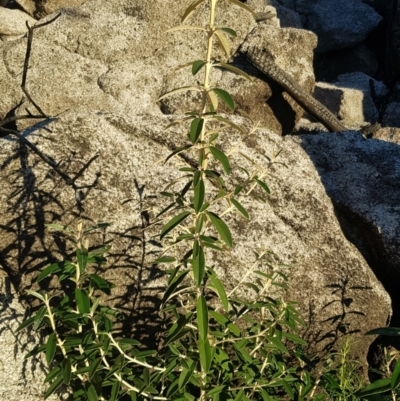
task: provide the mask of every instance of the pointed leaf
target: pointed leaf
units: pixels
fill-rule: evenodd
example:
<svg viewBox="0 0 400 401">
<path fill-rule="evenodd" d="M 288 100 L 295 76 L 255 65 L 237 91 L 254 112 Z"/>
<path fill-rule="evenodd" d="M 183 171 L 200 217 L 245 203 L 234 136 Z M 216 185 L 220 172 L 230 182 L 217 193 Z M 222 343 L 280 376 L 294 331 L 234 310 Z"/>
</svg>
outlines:
<svg viewBox="0 0 400 401">
<path fill-rule="evenodd" d="M 101 357 L 100 357 L 91 362 L 89 372 L 89 379 L 90 381 L 98 369 L 101 363 L 102 359 Z"/>
<path fill-rule="evenodd" d="M 218 30 L 214 31 L 218 41 L 218 42 L 225 53 L 227 57 L 230 57 L 230 46 L 229 42 L 224 33 Z"/>
<path fill-rule="evenodd" d="M 208 217 L 218 232 L 222 240 L 230 247 L 232 247 L 232 237 L 229 229 L 225 222 L 217 215 L 215 213 L 211 212 L 206 212 Z"/>
<path fill-rule="evenodd" d="M 61 266 L 64 264 L 61 262 L 56 262 L 58 263 L 54 263 L 45 268 L 39 275 L 36 280 L 37 284 L 38 283 L 46 277 L 53 273 L 55 273 L 61 271 Z"/>
<path fill-rule="evenodd" d="M 56 349 L 56 337 L 55 333 L 51 333 L 48 338 L 46 345 L 46 360 L 48 364 L 49 366 L 54 357 Z"/>
<path fill-rule="evenodd" d="M 180 25 L 176 26 L 167 30 L 166 32 L 172 32 L 182 30 L 195 30 L 206 31 L 206 29 L 205 28 L 201 26 L 189 25 Z"/>
<path fill-rule="evenodd" d="M 47 309 L 45 306 L 42 306 L 36 313 L 36 314 L 34 317 L 33 329 L 36 330 L 41 326 L 44 316 L 46 315 Z"/>
<path fill-rule="evenodd" d="M 184 211 L 170 220 L 163 228 L 160 235 L 160 239 L 161 239 L 173 229 L 185 220 L 190 214 L 190 212 L 186 211 Z"/>
<path fill-rule="evenodd" d="M 397 361 L 392 374 L 391 383 L 391 389 L 394 390 L 399 386 L 400 382 L 400 360 Z"/>
<path fill-rule="evenodd" d="M 87 393 L 88 401 L 98 401 L 98 396 L 95 387 L 91 384 L 90 384 L 87 389 Z"/>
<path fill-rule="evenodd" d="M 226 312 L 228 312 L 229 307 L 228 300 L 225 289 L 223 285 L 217 276 L 211 273 L 210 278 L 212 283 L 217 293 Z"/>
<path fill-rule="evenodd" d="M 200 337 L 204 342 L 207 338 L 208 330 L 208 309 L 206 301 L 204 296 L 202 294 L 198 299 L 196 307 L 199 332 Z"/>
<path fill-rule="evenodd" d="M 200 287 L 204 277 L 205 264 L 205 260 L 203 248 L 199 246 L 198 254 L 196 258 L 194 259 L 192 263 L 194 276 L 197 287 Z"/>
<path fill-rule="evenodd" d="M 249 216 L 245 208 L 236 200 L 232 198 L 231 197 L 231 201 L 232 203 L 239 212 L 247 219 L 249 219 Z"/>
<path fill-rule="evenodd" d="M 262 181 L 258 179 L 255 179 L 255 180 L 261 188 L 263 188 L 266 193 L 269 194 L 270 194 L 270 191 L 268 187 L 265 183 L 265 182 Z"/>
<path fill-rule="evenodd" d="M 207 93 L 207 99 L 211 109 L 212 110 L 216 111 L 218 107 L 218 98 L 214 92 L 210 91 L 208 92 Z"/>
<path fill-rule="evenodd" d="M 79 247 L 76 251 L 76 255 L 81 274 L 83 274 L 87 265 L 88 259 L 88 250 L 82 247 L 80 250 Z"/>
<path fill-rule="evenodd" d="M 169 96 L 183 92 L 188 91 L 192 91 L 190 90 L 197 91 L 201 91 L 201 89 L 197 87 L 193 86 L 183 86 L 185 87 L 176 88 L 168 92 L 161 96 L 158 100 L 159 101 Z"/>
<path fill-rule="evenodd" d="M 165 160 L 164 163 L 166 163 L 169 159 L 175 155 L 180 153 L 191 148 L 194 145 L 190 144 L 188 145 L 187 145 L 180 147 L 176 149 L 170 154 L 168 156 Z"/>
<path fill-rule="evenodd" d="M 187 384 L 191 377 L 194 371 L 196 365 L 194 361 L 190 359 L 187 362 L 188 368 L 183 368 L 180 375 L 178 383 L 179 385 L 179 389 L 182 390 L 186 384 Z"/>
<path fill-rule="evenodd" d="M 176 258 L 168 256 L 164 256 L 159 258 L 158 258 L 151 263 L 155 264 L 168 263 L 172 263 L 176 261 Z"/>
<path fill-rule="evenodd" d="M 356 393 L 356 396 L 360 398 L 364 398 L 371 395 L 375 394 L 379 394 L 387 391 L 391 389 L 391 378 L 386 378 L 384 379 L 380 379 L 368 385 Z"/>
<path fill-rule="evenodd" d="M 205 1 L 206 0 L 197 0 L 194 2 L 186 9 L 181 21 L 183 23 L 188 19 L 199 5 Z"/>
<path fill-rule="evenodd" d="M 255 80 L 249 75 L 240 69 L 229 64 L 221 62 L 219 62 L 213 65 L 216 67 L 220 67 L 231 71 L 241 76 L 250 81 L 251 81 Z"/>
<path fill-rule="evenodd" d="M 207 63 L 203 60 L 197 60 L 193 62 L 192 69 L 192 74 L 195 75 L 200 71 L 200 69 Z"/>
<path fill-rule="evenodd" d="M 204 181 L 200 179 L 197 185 L 194 189 L 194 194 L 193 205 L 196 213 L 198 213 L 201 208 L 203 205 L 205 194 L 205 188 Z"/>
<path fill-rule="evenodd" d="M 64 376 L 60 375 L 53 381 L 45 393 L 44 397 L 45 399 L 47 398 L 52 394 L 60 387 L 63 382 L 63 377 Z"/>
<path fill-rule="evenodd" d="M 64 358 L 61 365 L 62 367 L 63 382 L 67 385 L 70 383 L 71 375 L 71 360 L 68 358 Z"/>
<path fill-rule="evenodd" d="M 366 333 L 368 335 L 377 335 L 396 336 L 400 336 L 400 328 L 394 327 L 385 327 L 381 328 L 378 328 L 371 330 Z"/>
<path fill-rule="evenodd" d="M 228 92 L 222 89 L 218 88 L 213 88 L 212 91 L 225 103 L 227 107 L 233 111 L 234 111 L 235 106 L 234 101 L 231 96 Z"/>
<path fill-rule="evenodd" d="M 35 322 L 35 317 L 37 316 L 32 316 L 21 323 L 18 327 L 16 331 L 17 333 L 27 327 L 31 325 Z M 45 308 L 44 306 L 43 308 Z"/>
<path fill-rule="evenodd" d="M 78 308 L 79 312 L 82 314 L 86 314 L 90 312 L 90 300 L 88 295 L 86 291 L 85 290 L 81 290 L 77 287 L 75 290 L 75 298 Z"/>
<path fill-rule="evenodd" d="M 41 294 L 35 291 L 29 290 L 25 290 L 26 293 L 35 297 L 39 299 L 43 302 L 44 302 L 44 296 Z"/>
<path fill-rule="evenodd" d="M 190 128 L 189 135 L 189 137 L 190 141 L 194 144 L 196 143 L 202 131 L 204 123 L 204 119 L 196 118 L 192 121 Z"/>
<path fill-rule="evenodd" d="M 230 163 L 228 157 L 219 149 L 215 147 L 211 146 L 209 148 L 212 154 L 222 165 L 226 174 L 229 175 L 231 171 Z"/>
<path fill-rule="evenodd" d="M 236 31 L 228 27 L 220 27 L 217 29 L 219 29 L 225 32 L 231 36 L 233 37 L 237 37 L 237 35 Z"/>
<path fill-rule="evenodd" d="M 115 380 L 117 381 L 114 381 L 111 392 L 111 398 L 110 396 L 109 401 L 116 401 L 117 399 L 120 388 L 121 382 L 119 380 Z"/>
<path fill-rule="evenodd" d="M 198 343 L 198 347 L 202 369 L 205 374 L 210 370 L 212 359 L 212 351 L 208 339 L 203 340 L 199 338 Z"/>
</svg>

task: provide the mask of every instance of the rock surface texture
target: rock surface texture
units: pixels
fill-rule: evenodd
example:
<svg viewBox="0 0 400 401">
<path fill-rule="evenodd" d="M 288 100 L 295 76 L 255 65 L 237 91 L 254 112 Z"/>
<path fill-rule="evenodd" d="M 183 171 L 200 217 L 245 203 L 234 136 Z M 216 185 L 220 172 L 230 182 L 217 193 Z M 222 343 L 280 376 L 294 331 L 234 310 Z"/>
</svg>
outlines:
<svg viewBox="0 0 400 401">
<path fill-rule="evenodd" d="M 157 299 L 165 284 L 162 274 L 150 264 L 162 247 L 154 237 L 161 228 L 157 223 L 142 231 L 148 223 L 155 223 L 157 214 L 164 206 L 158 194 L 170 179 L 177 178 L 179 159 L 163 162 L 172 149 L 185 143 L 185 132 L 175 128 L 165 132 L 166 125 L 192 107 L 197 99 L 191 92 L 158 102 L 159 97 L 176 86 L 195 84 L 198 77 L 191 77 L 190 66 L 177 71 L 182 64 L 203 58 L 205 40 L 197 31 L 165 32 L 180 23 L 180 15 L 193 0 L 117 0 L 113 1 L 89 0 L 85 2 L 68 1 L 61 6 L 80 5 L 59 10 L 61 16 L 53 23 L 35 31 L 27 76 L 27 89 L 32 98 L 49 117 L 40 121 L 20 119 L 13 126 L 72 177 L 81 171 L 74 190 L 34 153 L 13 136 L 1 134 L 0 141 L 0 272 L 14 284 L 17 294 L 21 294 L 47 262 L 69 251 L 45 228 L 45 223 L 56 222 L 73 226 L 80 218 L 87 222 L 114 222 L 102 239 L 112 245 L 105 277 L 116 285 L 110 302 L 144 324 L 151 325 Z M 265 205 L 252 198 L 243 202 L 252 217 L 248 223 L 233 215 L 228 219 L 237 247 L 214 260 L 217 272 L 224 276 L 228 287 L 244 275 L 251 248 L 272 250 L 287 266 L 290 280 L 287 298 L 296 300 L 308 327 L 304 335 L 310 342 L 310 350 L 323 354 L 334 348 L 337 340 L 350 333 L 357 339 L 355 353 L 363 363 L 374 338 L 363 336 L 367 330 L 386 325 L 391 315 L 391 300 L 379 280 L 393 280 L 400 274 L 398 185 L 400 172 L 398 145 L 363 138 L 360 133 L 325 134 L 297 137 L 274 135 L 290 133 L 301 118 L 302 109 L 282 88 L 252 67 L 242 54 L 248 47 L 257 46 L 270 53 L 273 60 L 310 94 L 314 87 L 312 50 L 318 45 L 315 34 L 298 28 L 306 26 L 312 12 L 319 16 L 323 14 L 318 4 L 310 0 L 287 0 L 277 1 L 251 0 L 248 4 L 271 17 L 258 22 L 249 14 L 244 14 L 234 7 L 223 8 L 217 17 L 219 25 L 232 27 L 238 32 L 231 45 L 231 62 L 255 77 L 251 82 L 230 72 L 216 70 L 212 79 L 236 98 L 237 108 L 233 121 L 251 130 L 250 119 L 267 127 L 247 136 L 229 130 L 222 136 L 222 148 L 227 151 L 235 148 L 262 165 L 273 152 L 283 148 L 279 161 L 289 168 L 274 166 L 267 180 L 272 192 Z M 328 89 L 336 95 L 330 109 L 355 129 L 384 115 L 386 87 L 377 81 L 372 89 L 364 73 L 334 79 L 338 84 Z M 20 89 L 28 38 L 23 37 L 16 40 L 0 42 L 0 119 L 38 112 Z M 342 9 L 364 12 L 358 31 L 350 34 L 352 42 L 347 42 L 340 27 L 327 21 L 319 41 L 324 49 L 359 45 L 381 20 L 375 11 L 360 1 L 348 0 Z M 0 399 L 10 401 L 13 394 L 20 394 L 19 399 L 39 401 L 42 378 L 20 380 L 18 372 L 9 387 L 0 387 Z M 3 306 L 0 317 L 0 338 L 12 343 L 16 324 L 9 325 L 10 315 L 17 322 L 25 311 L 1 288 L 0 297 Z M 233 177 L 239 177 L 238 164 L 251 170 L 251 165 L 233 152 Z M 0 353 L 0 369 L 8 364 L 9 354 Z M 382 138 L 396 139 L 398 135 L 381 131 Z M 335 28 L 332 44 L 323 35 Z M 358 240 L 355 229 L 361 229 L 365 241 Z M 396 112 L 386 111 L 391 125 Z M 17 356 L 15 372 L 24 363 Z M 227 59 L 221 50 L 217 59 Z M 345 23 L 352 30 L 354 20 Z M 50 8 L 53 2 L 40 2 Z M 393 97 L 390 104 L 397 104 L 397 97 Z"/>
</svg>

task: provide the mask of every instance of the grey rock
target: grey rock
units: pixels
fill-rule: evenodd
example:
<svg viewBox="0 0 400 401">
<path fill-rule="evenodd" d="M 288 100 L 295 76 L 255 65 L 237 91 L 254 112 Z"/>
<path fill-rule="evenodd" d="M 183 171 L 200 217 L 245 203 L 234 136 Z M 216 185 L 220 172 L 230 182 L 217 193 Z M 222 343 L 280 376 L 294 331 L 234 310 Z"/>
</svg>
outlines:
<svg viewBox="0 0 400 401">
<path fill-rule="evenodd" d="M 8 274 L 0 266 L 0 345 L 1 349 L 0 356 L 0 375 L 2 379 L 0 382 L 0 399 L 3 401 L 15 401 L 15 400 L 38 401 L 42 399 L 47 386 L 43 383 L 45 377 L 47 368 L 42 358 L 37 357 L 25 359 L 25 355 L 37 345 L 41 343 L 38 335 L 25 332 L 17 332 L 17 328 L 27 317 L 27 312 L 23 305 L 18 301 L 18 294 L 15 289 Z M 48 398 L 52 401 L 59 399 L 54 395 Z"/>
<path fill-rule="evenodd" d="M 374 9 L 358 0 L 338 0 L 334 2 L 327 0 L 321 0 L 311 3 L 308 10 L 306 28 L 314 32 L 318 37 L 318 45 L 316 51 L 321 52 L 337 49 L 342 49 L 354 46 L 362 42 L 373 29 L 381 22 L 382 18 Z"/>
<path fill-rule="evenodd" d="M 307 153 L 320 174 L 322 183 L 335 205 L 345 233 L 357 246 L 386 288 L 394 297 L 394 312 L 398 313 L 400 305 L 397 297 L 400 274 L 400 208 L 399 204 L 400 190 L 400 149 L 398 144 L 386 142 L 383 140 L 395 141 L 398 135 L 389 128 L 375 137 L 380 139 L 364 139 L 359 133 L 345 133 L 334 135 L 323 134 L 303 136 L 300 144 Z M 396 327 L 400 324 L 397 313 L 397 320 L 391 323 Z"/>
<path fill-rule="evenodd" d="M 397 84 L 393 89 L 393 90 L 384 111 L 382 119 L 382 125 L 389 127 L 400 127 L 400 84 Z"/>
<path fill-rule="evenodd" d="M 20 10 L 14 10 L 2 7 L 0 7 L 0 38 L 3 40 L 14 40 L 24 35 L 29 30 L 26 26 L 26 21 L 32 26 L 36 21 L 36 20 L 24 12 Z"/>
<path fill-rule="evenodd" d="M 105 277 L 117 285 L 110 302 L 117 304 L 123 299 L 123 295 L 135 288 L 141 293 L 124 301 L 124 308 L 140 313 L 140 306 L 148 305 L 146 321 L 151 321 L 151 305 L 146 299 L 157 296 L 164 284 L 163 278 L 149 267 L 160 250 L 160 245 L 153 239 L 159 230 L 159 225 L 149 226 L 145 233 L 146 249 L 139 246 L 141 235 L 141 212 L 146 209 L 150 223 L 165 205 L 157 193 L 172 179 L 178 178 L 179 174 L 175 166 L 178 160 L 162 163 L 173 147 L 185 143 L 185 128 L 178 128 L 164 132 L 163 128 L 172 120 L 165 116 L 145 115 L 131 116 L 71 111 L 24 133 L 44 152 L 60 162 L 67 173 L 72 174 L 95 154 L 100 154 L 76 183 L 85 187 L 80 194 L 82 205 L 78 208 L 74 191 L 55 175 L 31 153 L 22 169 L 18 157 L 21 147 L 12 140 L 4 140 L 0 149 L 0 173 L 4 178 L 0 192 L 0 198 L 6 230 L 0 229 L 2 241 L 2 260 L 24 278 L 21 287 L 30 283 L 47 254 L 58 255 L 60 251 L 51 234 L 44 229 L 44 223 L 58 221 L 64 224 L 75 224 L 78 217 L 97 222 L 104 221 L 113 222 L 112 231 L 103 239 L 113 245 Z M 241 201 L 248 210 L 251 217 L 248 223 L 233 214 L 226 218 L 236 243 L 232 252 L 213 257 L 213 264 L 227 286 L 231 288 L 253 262 L 248 251 L 254 249 L 272 250 L 283 263 L 292 266 L 287 272 L 291 282 L 286 298 L 298 301 L 302 316 L 309 326 L 305 335 L 310 342 L 310 351 L 325 352 L 333 347 L 337 338 L 351 332 L 359 341 L 354 353 L 364 362 L 373 337 L 364 337 L 363 333 L 375 327 L 385 325 L 390 315 L 390 299 L 356 248 L 346 240 L 337 221 L 332 204 L 309 157 L 291 137 L 284 139 L 264 130 L 259 130 L 246 137 L 234 130 L 224 133 L 221 145 L 226 152 L 237 147 L 245 155 L 262 164 L 273 152 L 282 147 L 285 151 L 278 161 L 286 164 L 289 168 L 275 166 L 266 179 L 272 193 L 265 204 L 251 197 Z M 252 171 L 252 165 L 238 154 L 232 153 L 233 178 L 240 178 L 239 164 Z M 22 261 L 16 251 L 21 243 L 30 244 Z M 250 129 L 247 119 L 236 117 L 233 121 Z M 34 193 L 41 193 L 40 199 L 35 200 Z M 342 296 L 350 300 L 345 306 Z M 137 270 L 139 264 L 148 268 Z M 30 252 L 38 256 L 31 259 Z M 23 233 L 18 227 L 26 227 Z M 145 188 L 140 193 L 137 188 Z"/>
</svg>

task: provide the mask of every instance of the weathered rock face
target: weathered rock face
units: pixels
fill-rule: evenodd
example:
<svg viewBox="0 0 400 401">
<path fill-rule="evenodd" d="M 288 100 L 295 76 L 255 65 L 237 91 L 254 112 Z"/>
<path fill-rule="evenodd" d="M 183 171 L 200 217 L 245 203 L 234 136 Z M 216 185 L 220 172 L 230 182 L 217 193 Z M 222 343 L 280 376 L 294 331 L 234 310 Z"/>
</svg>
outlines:
<svg viewBox="0 0 400 401">
<path fill-rule="evenodd" d="M 20 10 L 13 10 L 2 7 L 0 7 L 0 40 L 14 40 L 26 34 L 28 30 L 26 23 L 29 23 L 31 27 L 36 21 L 36 20 L 24 12 Z"/>
<path fill-rule="evenodd" d="M 184 132 L 162 132 L 168 118 L 145 115 L 129 118 L 113 114 L 83 113 L 70 112 L 32 131 L 28 136 L 42 150 L 56 160 L 63 160 L 62 166 L 72 177 L 95 153 L 100 154 L 75 184 L 84 187 L 76 193 L 54 174 L 30 152 L 26 152 L 14 141 L 4 141 L 0 154 L 1 174 L 4 178 L 0 196 L 3 207 L 4 226 L 1 230 L 2 243 L 2 264 L 13 278 L 22 277 L 19 287 L 26 286 L 43 264 L 43 260 L 60 253 L 62 249 L 44 228 L 44 222 L 58 221 L 72 226 L 80 217 L 89 222 L 109 221 L 114 223 L 105 240 L 111 244 L 110 265 L 104 275 L 118 286 L 113 295 L 116 304 L 127 310 L 138 310 L 142 307 L 151 308 L 148 299 L 155 299 L 164 283 L 159 273 L 150 270 L 151 262 L 160 249 L 160 243 L 151 240 L 160 228 L 158 225 L 146 230 L 143 245 L 141 214 L 146 211 L 150 223 L 155 222 L 155 216 L 164 206 L 157 194 L 170 179 L 177 178 L 176 161 L 162 165 L 173 144 L 178 146 L 183 142 Z M 251 249 L 268 249 L 276 253 L 283 263 L 292 266 L 288 272 L 291 284 L 287 297 L 298 301 L 303 316 L 308 325 L 307 334 L 311 349 L 321 352 L 329 350 L 335 344 L 335 338 L 350 332 L 362 339 L 356 351 L 361 359 L 365 357 L 371 338 L 364 338 L 362 334 L 373 327 L 385 325 L 390 315 L 390 301 L 385 291 L 359 253 L 344 237 L 337 222 L 332 205 L 311 162 L 299 145 L 289 138 L 285 140 L 266 131 L 260 131 L 246 139 L 234 132 L 228 132 L 222 146 L 226 151 L 238 145 L 240 151 L 261 163 L 275 149 L 284 147 L 284 155 L 279 159 L 290 168 L 274 168 L 268 181 L 272 194 L 265 205 L 251 198 L 243 201 L 251 216 L 249 223 L 233 216 L 228 219 L 236 245 L 232 253 L 213 258 L 217 271 L 223 276 L 228 287 L 241 278 L 251 262 L 249 255 Z M 252 168 L 243 158 L 239 163 L 246 168 Z M 234 165 L 238 164 L 239 156 L 233 155 Z M 127 294 L 135 294 L 135 305 Z M 77 194 L 83 204 L 77 208 Z M 245 120 L 236 119 L 235 123 L 246 124 Z"/>
<path fill-rule="evenodd" d="M 81 218 L 87 222 L 109 221 L 115 223 L 103 239 L 112 245 L 105 277 L 117 284 L 112 303 L 123 310 L 133 311 L 135 319 L 151 324 L 152 312 L 165 283 L 160 272 L 150 266 L 162 245 L 154 239 L 161 226 L 155 224 L 144 231 L 143 215 L 152 223 L 162 206 L 158 193 L 169 180 L 177 177 L 176 160 L 161 164 L 173 147 L 184 143 L 185 133 L 178 129 L 164 133 L 164 128 L 173 116 L 167 114 L 190 110 L 191 97 L 176 98 L 162 103 L 157 99 L 169 89 L 183 82 L 190 73 L 174 71 L 180 64 L 203 57 L 205 40 L 192 32 L 165 34 L 166 29 L 179 24 L 181 11 L 192 1 L 91 0 L 74 9 L 64 9 L 55 23 L 35 31 L 27 83 L 27 88 L 32 97 L 51 118 L 24 132 L 27 138 L 60 164 L 61 168 L 73 177 L 93 158 L 76 182 L 81 188 L 75 191 L 28 149 L 10 137 L 0 138 L 0 207 L 2 211 L 0 227 L 0 265 L 8 274 L 20 293 L 49 261 L 66 253 L 66 246 L 48 233 L 44 224 L 52 221 L 72 226 Z M 282 138 L 264 130 L 244 138 L 236 132 L 227 132 L 222 145 L 226 151 L 237 145 L 242 152 L 262 164 L 273 151 L 282 147 L 284 151 L 280 161 L 288 165 L 288 169 L 275 167 L 267 181 L 273 193 L 264 205 L 251 198 L 244 202 L 252 217 L 248 224 L 232 215 L 229 220 L 237 246 L 233 251 L 214 260 L 218 272 L 225 277 L 227 286 L 233 285 L 249 264 L 250 248 L 263 248 L 273 250 L 284 263 L 291 265 L 288 298 L 297 300 L 308 327 L 305 337 L 310 341 L 310 351 L 326 352 L 334 346 L 337 338 L 349 333 L 360 339 L 355 352 L 363 361 L 373 338 L 362 336 L 366 331 L 386 324 L 391 314 L 390 299 L 360 253 L 343 235 L 332 206 L 313 164 L 313 155 L 293 137 Z M 224 9 L 219 16 L 221 25 L 230 25 L 239 33 L 232 45 L 232 55 L 240 48 L 260 42 L 271 51 L 279 64 L 310 91 L 313 85 L 311 52 L 315 44 L 314 35 L 295 29 L 280 29 L 275 20 L 257 25 L 253 18 L 234 9 Z M 277 120 L 263 99 L 276 89 L 260 81 L 249 83 L 226 72 L 216 71 L 214 79 L 238 98 L 238 111 L 263 121 L 278 132 L 282 132 L 282 121 Z M 24 98 L 19 87 L 26 49 L 26 38 L 0 44 L 0 119 Z M 300 110 L 292 103 L 290 127 L 300 116 Z M 25 107 L 34 112 L 32 105 L 26 100 L 16 114 L 26 114 Z M 232 155 L 234 163 L 252 169 L 247 161 Z M 234 61 L 256 74 L 242 58 L 238 57 Z M 33 121 L 17 121 L 19 129 L 32 125 Z M 249 125 L 247 119 L 235 117 L 235 123 Z M 331 161 L 341 166 L 341 154 Z M 236 169 L 233 177 L 241 177 Z"/>
<path fill-rule="evenodd" d="M 301 144 L 315 165 L 328 194 L 332 199 L 340 214 L 344 231 L 351 241 L 355 243 L 390 293 L 394 295 L 394 326 L 398 326 L 400 322 L 399 318 L 400 304 L 397 296 L 400 271 L 400 208 L 399 204 L 400 190 L 399 182 L 400 162 L 400 152 L 398 134 L 388 128 L 378 137 L 391 142 L 375 139 L 366 140 L 357 134 L 346 133 L 332 136 L 323 134 L 312 136 L 302 136 Z"/>
<path fill-rule="evenodd" d="M 46 388 L 43 382 L 46 375 L 45 362 L 39 357 L 25 359 L 25 355 L 40 343 L 37 338 L 24 332 L 17 333 L 18 326 L 23 322 L 26 317 L 26 310 L 18 300 L 18 294 L 15 290 L 10 278 L 4 270 L 0 267 L 0 345 L 1 349 L 0 364 L 0 374 L 2 378 L 0 382 L 0 399 L 3 401 L 13 401 L 17 400 L 36 401 L 42 400 L 42 395 Z M 48 400 L 56 400 L 59 398 L 53 395 Z"/>
</svg>

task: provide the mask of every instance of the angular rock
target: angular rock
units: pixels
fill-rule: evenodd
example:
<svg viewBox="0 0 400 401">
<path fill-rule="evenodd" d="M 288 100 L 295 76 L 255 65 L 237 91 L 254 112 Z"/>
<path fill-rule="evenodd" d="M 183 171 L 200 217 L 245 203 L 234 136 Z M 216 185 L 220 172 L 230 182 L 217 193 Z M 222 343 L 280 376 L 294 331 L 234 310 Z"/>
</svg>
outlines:
<svg viewBox="0 0 400 401">
<path fill-rule="evenodd" d="M 334 203 L 344 231 L 346 235 L 358 248 L 392 297 L 394 312 L 392 325 L 397 328 L 400 323 L 400 301 L 398 295 L 398 284 L 400 276 L 400 208 L 399 204 L 400 192 L 400 148 L 397 144 L 375 139 L 365 139 L 358 133 L 342 133 L 333 135 L 326 134 L 302 136 L 301 145 L 307 153 L 317 169 L 327 193 Z M 385 139 L 395 140 L 396 133 L 387 129 L 386 135 L 383 131 L 380 138 Z"/>
<path fill-rule="evenodd" d="M 20 10 L 14 10 L 2 7 L 0 7 L 0 38 L 3 40 L 14 40 L 26 34 L 28 30 L 26 26 L 26 21 L 32 26 L 36 21 L 36 20 L 24 12 Z"/>
<path fill-rule="evenodd" d="M 47 387 L 43 382 L 46 375 L 47 366 L 42 358 L 37 357 L 25 359 L 25 355 L 41 342 L 37 333 L 17 332 L 17 328 L 27 317 L 27 312 L 24 306 L 19 302 L 17 293 L 8 275 L 3 269 L 4 266 L 0 266 L 0 375 L 2 379 L 0 381 L 0 399 L 3 401 L 13 401 L 17 400 L 32 401 L 38 401 L 43 399 L 43 395 Z M 47 399 L 53 401 L 59 399 L 57 396 L 53 395 Z"/>
<path fill-rule="evenodd" d="M 379 112 L 371 95 L 370 80 L 373 81 L 376 94 L 381 98 L 386 95 L 387 89 L 383 83 L 374 80 L 370 77 L 362 73 L 341 74 L 335 84 L 331 84 L 320 82 L 315 85 L 314 97 L 325 105 L 340 118 L 344 125 L 350 128 L 358 129 L 367 123 L 375 123 L 379 118 Z"/>
<path fill-rule="evenodd" d="M 363 42 L 369 33 L 378 26 L 383 18 L 371 7 L 358 0 L 337 0 L 333 2 L 329 0 L 320 0 L 319 2 L 311 1 L 308 10 L 306 28 L 314 32 L 318 37 L 318 45 L 316 49 L 317 52 L 325 52 L 336 49 L 342 49 L 354 46 Z"/>
<path fill-rule="evenodd" d="M 117 285 L 112 297 L 114 305 L 137 314 L 131 319 L 140 319 L 150 325 L 157 298 L 164 285 L 161 272 L 151 268 L 152 262 L 161 249 L 156 235 L 160 229 L 159 225 L 150 225 L 143 234 L 141 217 L 145 211 L 150 224 L 156 222 L 156 215 L 166 205 L 159 193 L 171 179 L 176 179 L 180 174 L 175 167 L 177 158 L 162 164 L 172 148 L 185 143 L 185 129 L 179 128 L 164 132 L 163 128 L 171 119 L 164 116 L 146 115 L 127 117 L 113 114 L 85 113 L 81 114 L 71 111 L 24 133 L 44 152 L 56 160 L 65 171 L 72 176 L 95 155 L 99 155 L 81 175 L 76 183 L 83 188 L 76 192 L 31 153 L 12 140 L 3 140 L 0 150 L 0 173 L 4 178 L 0 191 L 0 199 L 5 229 L 0 226 L 2 242 L 1 259 L 12 272 L 12 277 L 21 277 L 20 289 L 29 284 L 45 260 L 65 251 L 44 227 L 44 223 L 57 221 L 67 225 L 76 224 L 77 219 L 114 222 L 112 228 L 102 239 L 112 245 L 105 277 Z M 284 139 L 261 129 L 247 138 L 234 131 L 223 132 L 221 146 L 227 152 L 237 146 L 242 153 L 261 164 L 266 164 L 265 156 L 282 147 L 285 151 L 278 160 L 289 167 L 274 166 L 266 180 L 272 192 L 265 205 L 252 197 L 241 200 L 252 218 L 247 222 L 233 214 L 226 218 L 236 243 L 232 252 L 213 256 L 214 267 L 230 288 L 251 265 L 250 249 L 272 250 L 282 263 L 292 266 L 286 273 L 291 279 L 286 299 L 297 299 L 303 317 L 308 326 L 305 335 L 310 342 L 310 350 L 323 353 L 335 346 L 335 340 L 349 332 L 361 340 L 354 351 L 363 362 L 373 338 L 363 336 L 366 331 L 386 324 L 390 314 L 390 299 L 355 247 L 345 239 L 337 222 L 331 202 L 327 196 L 313 165 L 301 147 L 291 138 Z M 235 152 L 232 156 L 233 178 L 241 177 L 238 165 L 253 171 L 252 165 Z M 233 121 L 250 129 L 247 120 L 235 117 Z M 16 251 L 25 243 L 23 256 Z"/>
</svg>

